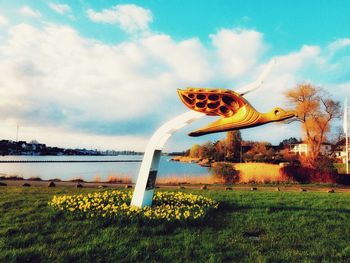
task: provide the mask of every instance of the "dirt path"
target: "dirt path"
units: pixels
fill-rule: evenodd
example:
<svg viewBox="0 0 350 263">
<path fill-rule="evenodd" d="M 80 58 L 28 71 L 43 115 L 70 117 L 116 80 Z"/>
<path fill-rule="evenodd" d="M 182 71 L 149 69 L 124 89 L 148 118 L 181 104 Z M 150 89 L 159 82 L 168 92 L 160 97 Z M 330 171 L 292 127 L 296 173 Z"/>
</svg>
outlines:
<svg viewBox="0 0 350 263">
<path fill-rule="evenodd" d="M 252 191 L 252 187 L 257 189 L 254 191 L 270 191 L 293 192 L 299 192 L 303 190 L 310 192 L 327 192 L 331 189 L 334 189 L 335 192 L 350 192 L 350 187 L 344 186 L 317 185 L 309 184 L 301 185 L 297 184 L 287 185 L 271 185 L 255 184 L 257 185 L 249 184 L 238 184 L 233 186 L 217 185 L 206 185 L 207 190 L 233 190 Z M 86 188 L 97 188 L 102 186 L 106 186 L 108 188 L 133 188 L 134 184 L 111 183 L 95 182 L 79 182 L 82 186 Z M 31 186 L 38 187 L 48 187 L 49 181 L 21 180 L 0 180 L 0 182 L 4 183 L 8 186 L 21 186 L 25 183 L 27 183 Z M 204 192 L 203 185 L 192 185 L 188 184 L 180 185 L 163 185 L 161 184 L 156 187 L 162 189 L 202 189 Z M 78 182 L 54 182 L 56 187 L 77 187 Z"/>
</svg>

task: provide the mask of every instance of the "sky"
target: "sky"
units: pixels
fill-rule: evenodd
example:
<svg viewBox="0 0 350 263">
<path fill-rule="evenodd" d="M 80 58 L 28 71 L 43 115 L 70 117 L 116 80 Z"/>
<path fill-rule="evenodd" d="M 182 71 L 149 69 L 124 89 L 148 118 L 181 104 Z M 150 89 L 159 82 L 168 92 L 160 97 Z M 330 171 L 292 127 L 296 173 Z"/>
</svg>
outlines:
<svg viewBox="0 0 350 263">
<path fill-rule="evenodd" d="M 190 87 L 225 88 L 235 90 L 255 80 L 270 60 L 275 59 L 276 63 L 259 89 L 246 95 L 246 99 L 260 112 L 267 112 L 276 107 L 289 108 L 284 92 L 301 83 L 311 83 L 326 90 L 336 99 L 341 101 L 350 94 L 350 28 L 349 23 L 350 1 L 296 0 L 292 1 L 226 0 L 216 1 L 176 0 L 110 1 L 104 0 L 88 1 L 24 1 L 0 0 L 0 139 L 16 140 L 18 124 L 18 140 L 34 140 L 54 146 L 77 148 L 127 150 L 143 151 L 154 131 L 165 122 L 188 110 L 179 99 L 176 90 Z M 290 137 L 302 138 L 299 123 L 272 123 L 242 131 L 243 139 L 276 143 Z M 186 134 L 213 121 L 213 116 L 204 118 L 184 128 L 171 137 L 165 147 L 165 151 L 182 151 L 197 143 L 219 140 L 225 137 L 225 133 L 193 138 Z"/>
</svg>

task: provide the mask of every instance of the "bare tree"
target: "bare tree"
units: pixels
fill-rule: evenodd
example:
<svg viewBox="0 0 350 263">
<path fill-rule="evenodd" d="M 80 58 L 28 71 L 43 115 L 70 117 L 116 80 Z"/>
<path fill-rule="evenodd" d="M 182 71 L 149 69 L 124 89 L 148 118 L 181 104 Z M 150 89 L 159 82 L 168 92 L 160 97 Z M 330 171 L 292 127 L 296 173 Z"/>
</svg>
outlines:
<svg viewBox="0 0 350 263">
<path fill-rule="evenodd" d="M 339 102 L 332 99 L 331 96 L 322 89 L 311 84 L 301 84 L 296 87 L 286 92 L 286 96 L 294 108 L 297 114 L 297 118 L 302 124 L 305 140 L 307 142 L 309 149 L 308 157 L 306 158 L 308 166 L 315 168 L 317 160 L 320 154 L 321 145 L 326 141 L 331 126 L 331 122 L 335 119 L 341 117 L 341 107 Z"/>
</svg>

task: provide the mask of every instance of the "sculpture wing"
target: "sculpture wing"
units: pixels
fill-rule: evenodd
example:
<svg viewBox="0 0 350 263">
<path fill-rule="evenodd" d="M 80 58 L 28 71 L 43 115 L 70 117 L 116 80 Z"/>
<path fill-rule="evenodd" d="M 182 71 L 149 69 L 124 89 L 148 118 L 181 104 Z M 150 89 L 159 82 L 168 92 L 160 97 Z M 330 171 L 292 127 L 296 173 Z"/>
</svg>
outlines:
<svg viewBox="0 0 350 263">
<path fill-rule="evenodd" d="M 188 88 L 185 90 L 178 90 L 178 94 L 185 105 L 189 108 L 196 111 L 204 113 L 210 116 L 216 116 L 229 117 L 233 115 L 244 105 L 249 104 L 244 98 L 237 93 L 230 90 L 222 89 L 215 89 L 193 88 Z"/>
</svg>

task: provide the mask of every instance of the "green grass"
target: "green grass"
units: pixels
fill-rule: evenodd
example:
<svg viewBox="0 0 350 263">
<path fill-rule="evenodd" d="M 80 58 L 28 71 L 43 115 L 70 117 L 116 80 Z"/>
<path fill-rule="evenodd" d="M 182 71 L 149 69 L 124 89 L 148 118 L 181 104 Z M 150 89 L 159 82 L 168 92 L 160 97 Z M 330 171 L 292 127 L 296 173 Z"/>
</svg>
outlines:
<svg viewBox="0 0 350 263">
<path fill-rule="evenodd" d="M 0 187 L 0 262 L 44 261 L 49 262 L 55 261 L 130 262 L 150 261 L 159 262 L 182 262 L 186 261 L 207 262 L 235 261 L 240 262 L 274 262 L 278 261 L 295 262 L 305 261 L 310 262 L 348 262 L 350 255 L 350 194 L 344 193 L 280 192 L 245 191 L 224 191 L 214 190 L 190 192 L 202 194 L 221 202 L 219 209 L 197 224 L 183 223 L 166 223 L 146 225 L 139 222 L 112 222 L 105 220 L 82 220 L 53 211 L 47 204 L 54 194 L 69 194 L 80 192 L 98 191 L 96 189 Z"/>
</svg>

